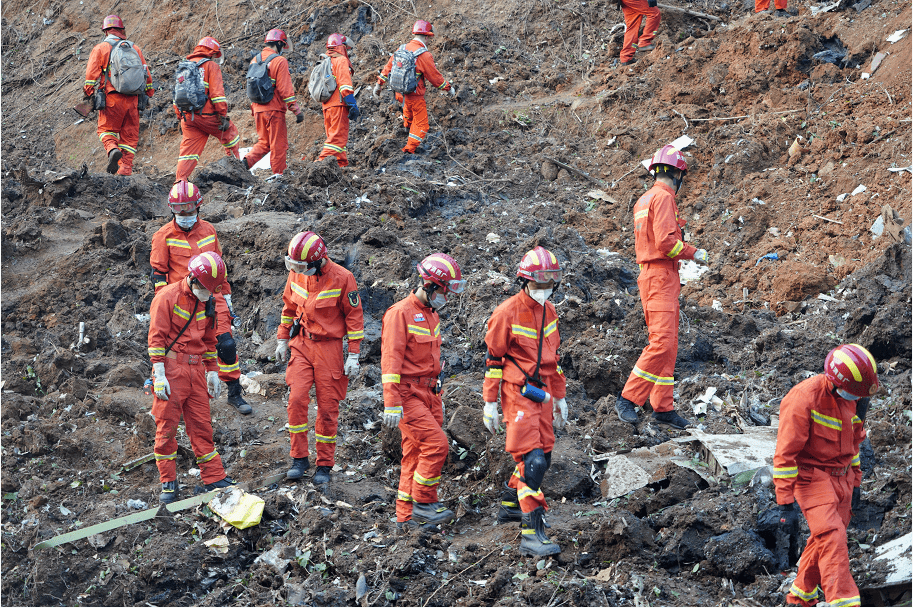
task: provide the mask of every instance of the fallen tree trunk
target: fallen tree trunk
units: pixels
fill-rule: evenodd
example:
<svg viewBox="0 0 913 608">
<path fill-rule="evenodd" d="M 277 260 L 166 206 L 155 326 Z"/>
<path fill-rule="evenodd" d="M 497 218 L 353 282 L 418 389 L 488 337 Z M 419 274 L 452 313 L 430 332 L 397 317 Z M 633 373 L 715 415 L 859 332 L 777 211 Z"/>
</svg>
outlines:
<svg viewBox="0 0 913 608">
<path fill-rule="evenodd" d="M 709 19 L 720 22 L 721 20 L 720 18 L 715 16 L 706 14 L 675 6 L 658 3 L 657 6 L 662 9 L 672 10 L 681 12 L 697 17 Z"/>
</svg>

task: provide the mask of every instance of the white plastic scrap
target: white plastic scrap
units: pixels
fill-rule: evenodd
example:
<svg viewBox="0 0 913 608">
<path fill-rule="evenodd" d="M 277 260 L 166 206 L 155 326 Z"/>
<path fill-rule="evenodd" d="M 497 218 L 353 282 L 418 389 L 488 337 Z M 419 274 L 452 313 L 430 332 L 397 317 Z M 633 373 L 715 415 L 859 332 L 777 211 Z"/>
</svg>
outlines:
<svg viewBox="0 0 913 608">
<path fill-rule="evenodd" d="M 852 196 L 865 192 L 867 190 L 866 186 L 860 184 L 860 185 L 855 188 L 850 194 Z"/>
<path fill-rule="evenodd" d="M 905 37 L 907 29 L 903 30 L 897 30 L 891 35 L 886 38 L 886 42 L 887 41 L 893 44 L 899 41 Z"/>
</svg>

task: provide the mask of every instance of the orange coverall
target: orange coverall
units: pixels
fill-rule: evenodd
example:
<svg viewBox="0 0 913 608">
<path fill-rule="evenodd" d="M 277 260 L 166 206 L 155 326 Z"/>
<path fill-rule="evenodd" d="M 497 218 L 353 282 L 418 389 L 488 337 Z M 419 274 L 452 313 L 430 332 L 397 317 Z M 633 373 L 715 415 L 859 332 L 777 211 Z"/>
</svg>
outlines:
<svg viewBox="0 0 913 608">
<path fill-rule="evenodd" d="M 154 454 L 162 483 L 176 480 L 177 429 L 183 413 L 186 431 L 194 451 L 204 484 L 213 483 L 226 477 L 222 461 L 214 445 L 209 398 L 205 373 L 216 370 L 216 320 L 205 317 L 204 304 L 197 299 L 184 280 L 162 288 L 153 299 L 150 310 L 150 326 L 148 334 L 148 352 L 152 363 L 165 362 L 165 374 L 170 386 L 170 398 L 166 401 L 153 396 L 152 413 L 156 421 L 156 436 Z M 166 350 L 189 320 L 189 324 L 166 355 Z"/>
<path fill-rule="evenodd" d="M 287 138 L 286 109 L 296 114 L 301 112 L 291 79 L 287 59 L 281 55 L 269 63 L 268 72 L 275 85 L 274 96 L 268 104 L 251 103 L 251 110 L 255 119 L 258 141 L 245 157 L 250 168 L 268 153 L 270 153 L 270 165 L 274 174 L 283 174 L 287 166 L 288 136 Z M 262 50 L 260 56 L 264 61 L 276 53 L 270 46 Z M 256 56 L 250 62 L 256 63 Z"/>
<path fill-rule="evenodd" d="M 647 0 L 622 0 L 622 9 L 625 22 L 625 31 L 623 45 L 620 55 L 620 61 L 627 62 L 635 56 L 635 46 L 642 47 L 649 45 L 653 41 L 661 20 L 661 14 L 658 7 L 649 7 Z M 643 34 L 640 34 L 640 28 L 645 19 Z"/>
<path fill-rule="evenodd" d="M 682 240 L 681 226 L 686 222 L 679 220 L 673 188 L 658 181 L 634 205 L 636 259 L 641 269 L 638 282 L 650 342 L 643 350 L 622 391 L 622 396 L 638 405 L 644 405 L 648 395 L 654 412 L 667 412 L 673 410 L 674 369 L 677 355 L 678 341 L 680 283 L 678 271 L 679 259 L 693 259 L 696 248 Z"/>
<path fill-rule="evenodd" d="M 319 275 L 311 276 L 290 272 L 283 294 L 283 307 L 277 338 L 288 339 L 294 319 L 301 318 L 301 330 L 289 343 L 291 352 L 286 374 L 286 382 L 290 389 L 288 416 L 292 458 L 306 458 L 309 454 L 307 434 L 309 397 L 311 387 L 316 385 L 317 417 L 315 424 L 315 438 L 318 466 L 333 466 L 335 462 L 339 403 L 347 394 L 348 378 L 344 373 L 342 338 L 348 339 L 348 353 L 359 353 L 364 334 L 363 311 L 354 276 L 346 269 L 328 259 Z"/>
<path fill-rule="evenodd" d="M 434 392 L 441 369 L 440 360 L 441 337 L 439 317 L 433 308 L 424 304 L 413 293 L 389 308 L 382 319 L 381 364 L 382 380 L 385 411 L 403 413 L 399 425 L 402 436 L 402 461 L 396 506 L 397 522 L 411 520 L 413 502 L 426 503 L 438 502 L 437 489 L 449 449 L 447 437 L 443 429 L 443 409 L 441 395 Z"/>
<path fill-rule="evenodd" d="M 106 37 L 104 42 L 97 44 L 91 52 L 86 71 L 84 86 L 84 94 L 88 97 L 94 94 L 100 79 L 104 80 L 104 90 L 106 94 L 106 107 L 99 111 L 97 131 L 99 138 L 107 153 L 119 147 L 123 155 L 119 162 L 118 175 L 131 175 L 139 138 L 139 116 L 137 95 L 124 95 L 116 91 L 104 71 L 108 67 L 112 45 L 125 38 L 112 32 Z M 154 93 L 151 75 L 139 46 L 134 44 L 134 48 L 142 61 L 146 72 L 146 81 L 145 94 L 151 98 Z"/>
<path fill-rule="evenodd" d="M 446 91 L 451 90 L 451 85 L 437 69 L 431 53 L 427 51 L 416 57 L 416 69 L 417 87 L 413 93 L 404 95 L 403 108 L 404 127 L 410 130 L 407 145 L 403 148 L 404 152 L 413 153 L 426 137 L 429 127 L 427 108 L 424 97 L 426 89 L 425 82 L 426 78 L 436 88 Z M 379 80 L 382 88 L 387 81 L 393 66 L 392 54 L 379 76 Z M 414 52 L 422 48 L 428 48 L 421 42 L 414 39 L 406 44 L 406 50 Z"/>
<path fill-rule="evenodd" d="M 354 69 L 344 50 L 341 54 L 337 49 L 345 49 L 344 44 L 333 49 L 329 49 L 327 53 L 332 59 L 332 71 L 337 83 L 337 88 L 333 93 L 329 100 L 322 103 L 326 136 L 326 141 L 319 157 L 318 161 L 330 156 L 335 156 L 340 167 L 348 166 L 347 153 L 347 144 L 349 129 L 348 106 L 343 102 L 342 98 L 354 93 L 351 75 L 354 74 Z"/>
<path fill-rule="evenodd" d="M 187 113 L 181 119 L 181 112 L 175 105 L 175 110 L 179 117 L 182 131 L 182 136 L 176 173 L 176 181 L 187 180 L 199 161 L 200 154 L 204 149 L 210 135 L 214 137 L 222 144 L 226 154 L 239 158 L 239 133 L 233 122 L 229 122 L 229 128 L 225 131 L 219 131 L 221 117 L 227 116 L 227 100 L 225 96 L 221 67 L 215 62 L 211 60 L 215 51 L 203 46 L 197 46 L 187 59 L 191 61 L 198 61 L 202 59 L 211 59 L 201 65 L 202 79 L 207 90 L 207 100 L 200 112 L 192 115 Z"/>
<path fill-rule="evenodd" d="M 211 251 L 223 255 L 214 226 L 198 217 L 197 221 L 189 231 L 185 231 L 173 220 L 162 227 L 153 235 L 150 256 L 150 264 L 153 270 L 155 293 L 159 292 L 167 285 L 182 281 L 189 273 L 188 265 L 191 259 L 201 253 Z M 216 336 L 226 333 L 233 333 L 230 314 L 224 296 L 231 293 L 231 287 L 227 281 L 223 283 L 221 293 L 212 294 L 216 304 L 217 320 Z M 240 379 L 239 357 L 234 364 L 228 365 L 218 360 L 219 378 L 226 383 Z"/>
<path fill-rule="evenodd" d="M 755 12 L 761 12 L 769 9 L 770 0 L 755 0 Z M 786 10 L 788 4 L 787 0 L 775 0 L 774 5 L 776 10 Z"/>
<path fill-rule="evenodd" d="M 861 484 L 859 447 L 866 436 L 863 422 L 856 414 L 856 402 L 845 400 L 836 395 L 832 384 L 822 373 L 798 384 L 782 399 L 774 463 L 774 480 L 777 503 L 783 505 L 798 502 L 807 520 L 811 534 L 801 557 L 797 576 L 787 596 L 787 603 L 804 606 L 816 606 L 819 585 L 827 602 L 834 606 L 860 606 L 860 594 L 851 574 L 847 546 L 847 527 L 851 517 L 852 491 Z"/>
<path fill-rule="evenodd" d="M 538 447 L 547 455 L 551 454 L 555 441 L 553 426 L 553 401 L 538 403 L 521 396 L 520 390 L 536 370 L 540 332 L 543 326 L 543 311 L 545 314 L 542 353 L 539 365 L 539 375 L 545 385 L 543 389 L 555 399 L 566 397 L 566 382 L 557 353 L 560 343 L 557 314 L 554 305 L 547 301 L 545 309 L 522 290 L 498 306 L 489 320 L 485 339 L 489 357 L 483 388 L 483 399 L 487 402 L 496 402 L 500 393 L 506 432 L 506 448 L 517 464 L 508 484 L 517 491 L 522 512 L 530 512 L 541 506 L 548 509 L 542 489 L 533 490 L 524 483 L 524 456 Z M 508 354 L 517 364 L 507 358 Z"/>
</svg>

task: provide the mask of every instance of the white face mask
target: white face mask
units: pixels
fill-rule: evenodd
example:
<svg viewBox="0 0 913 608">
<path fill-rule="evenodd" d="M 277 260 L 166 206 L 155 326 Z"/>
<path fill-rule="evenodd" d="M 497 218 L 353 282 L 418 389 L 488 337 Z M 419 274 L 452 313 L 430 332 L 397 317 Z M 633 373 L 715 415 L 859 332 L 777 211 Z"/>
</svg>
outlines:
<svg viewBox="0 0 913 608">
<path fill-rule="evenodd" d="M 175 215 L 175 220 L 179 227 L 185 230 L 188 230 L 194 226 L 197 220 L 197 216 L 196 214 L 192 216 L 187 216 Z"/>
<path fill-rule="evenodd" d="M 528 292 L 531 298 L 541 305 L 545 306 L 544 305 L 545 302 L 553 292 L 552 288 L 542 290 L 538 289 L 529 289 Z"/>
<path fill-rule="evenodd" d="M 211 296 L 211 292 L 195 285 L 191 287 L 193 294 L 202 302 L 205 303 L 209 300 Z"/>
<path fill-rule="evenodd" d="M 847 392 L 842 389 L 837 389 L 836 391 L 839 396 L 845 400 L 854 401 L 861 399 L 861 397 L 854 396 Z"/>
<path fill-rule="evenodd" d="M 430 306 L 436 310 L 439 310 L 445 306 L 447 302 L 447 297 L 439 292 L 435 291 L 428 298 Z"/>
</svg>

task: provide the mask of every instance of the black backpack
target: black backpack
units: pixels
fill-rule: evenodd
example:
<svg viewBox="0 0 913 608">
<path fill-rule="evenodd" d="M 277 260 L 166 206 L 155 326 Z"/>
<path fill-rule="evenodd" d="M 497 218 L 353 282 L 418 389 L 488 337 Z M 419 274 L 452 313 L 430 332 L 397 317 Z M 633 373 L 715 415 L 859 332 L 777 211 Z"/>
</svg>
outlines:
<svg viewBox="0 0 913 608">
<path fill-rule="evenodd" d="M 261 104 L 267 104 L 272 100 L 275 90 L 275 86 L 268 72 L 268 66 L 271 61 L 279 56 L 278 53 L 270 55 L 266 61 L 262 61 L 262 53 L 257 56 L 256 62 L 250 64 L 247 74 L 247 84 L 246 86 L 247 94 L 251 102 Z"/>
<path fill-rule="evenodd" d="M 206 103 L 208 97 L 200 67 L 211 59 L 205 58 L 198 61 L 184 60 L 179 63 L 175 73 L 175 84 L 173 98 L 173 103 L 179 110 L 193 114 L 202 110 Z"/>
<path fill-rule="evenodd" d="M 394 52 L 392 67 L 389 79 L 389 86 L 392 91 L 403 94 L 412 94 L 416 89 L 418 84 L 416 70 L 416 58 L 428 50 L 424 47 L 413 52 L 406 50 L 406 45 L 402 45 Z"/>
</svg>

